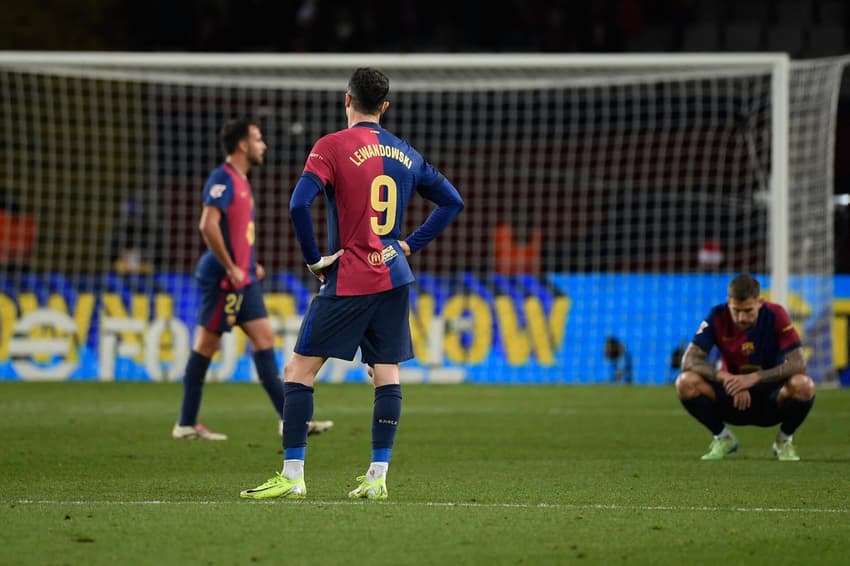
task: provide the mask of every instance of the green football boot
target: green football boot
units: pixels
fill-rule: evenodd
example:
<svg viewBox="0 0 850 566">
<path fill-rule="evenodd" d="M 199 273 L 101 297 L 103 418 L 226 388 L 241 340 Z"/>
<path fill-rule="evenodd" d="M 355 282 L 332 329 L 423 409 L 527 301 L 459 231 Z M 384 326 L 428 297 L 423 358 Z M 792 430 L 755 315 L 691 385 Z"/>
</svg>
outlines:
<svg viewBox="0 0 850 566">
<path fill-rule="evenodd" d="M 733 436 L 721 439 L 715 439 L 710 443 L 709 451 L 700 458 L 703 460 L 721 460 L 738 449 L 739 445 L 738 440 Z"/>
<path fill-rule="evenodd" d="M 784 442 L 774 442 L 772 446 L 772 451 L 779 461 L 799 461 L 800 459 L 790 439 Z"/>
<path fill-rule="evenodd" d="M 349 498 L 357 499 L 361 498 L 373 500 L 383 500 L 387 499 L 388 495 L 385 478 L 381 477 L 372 481 L 366 481 L 366 476 L 357 476 L 358 487 L 349 492 Z"/>
<path fill-rule="evenodd" d="M 255 488 L 241 491 L 240 497 L 250 499 L 267 499 L 272 498 L 301 499 L 305 498 L 307 492 L 305 483 L 303 477 L 297 480 L 288 480 L 281 473 L 276 473 L 275 476 Z"/>
</svg>

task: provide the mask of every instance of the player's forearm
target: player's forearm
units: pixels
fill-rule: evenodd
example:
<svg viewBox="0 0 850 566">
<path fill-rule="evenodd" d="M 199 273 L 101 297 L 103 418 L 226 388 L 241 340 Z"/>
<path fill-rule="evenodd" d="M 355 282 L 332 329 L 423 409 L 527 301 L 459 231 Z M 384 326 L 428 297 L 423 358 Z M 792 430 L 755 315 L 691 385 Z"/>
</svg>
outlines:
<svg viewBox="0 0 850 566">
<path fill-rule="evenodd" d="M 710 381 L 717 381 L 717 371 L 713 364 L 709 363 L 706 359 L 707 353 L 697 346 L 691 343 L 686 350 L 682 358 L 680 366 L 682 371 L 690 371 L 695 373 Z"/>
<path fill-rule="evenodd" d="M 443 178 L 435 186 L 426 188 L 420 187 L 419 191 L 424 197 L 438 205 L 427 218 L 425 222 L 406 239 L 412 253 L 418 251 L 439 235 L 454 219 L 464 209 L 464 202 L 457 190 L 447 179 Z"/>
<path fill-rule="evenodd" d="M 773 383 L 785 381 L 795 374 L 804 374 L 806 371 L 806 364 L 801 348 L 797 348 L 787 354 L 782 364 L 772 368 L 758 371 L 759 383 Z"/>
<path fill-rule="evenodd" d="M 320 260 L 322 256 L 318 249 L 318 245 L 314 236 L 312 220 L 309 212 L 309 208 L 289 209 L 296 235 L 305 261 L 308 265 L 314 264 Z"/>
<path fill-rule="evenodd" d="M 316 264 L 322 257 L 315 239 L 310 211 L 311 204 L 319 192 L 318 182 L 310 175 L 304 174 L 297 183 L 289 204 L 290 215 L 305 262 L 309 265 Z"/>
<path fill-rule="evenodd" d="M 409 246 L 412 254 L 424 247 L 438 236 L 451 222 L 455 218 L 463 206 L 454 208 L 440 206 L 431 213 L 423 224 L 417 229 L 405 240 Z"/>
<path fill-rule="evenodd" d="M 202 229 L 201 232 L 203 239 L 207 246 L 223 266 L 228 273 L 236 266 L 228 251 L 220 230 L 216 227 L 211 229 Z"/>
</svg>

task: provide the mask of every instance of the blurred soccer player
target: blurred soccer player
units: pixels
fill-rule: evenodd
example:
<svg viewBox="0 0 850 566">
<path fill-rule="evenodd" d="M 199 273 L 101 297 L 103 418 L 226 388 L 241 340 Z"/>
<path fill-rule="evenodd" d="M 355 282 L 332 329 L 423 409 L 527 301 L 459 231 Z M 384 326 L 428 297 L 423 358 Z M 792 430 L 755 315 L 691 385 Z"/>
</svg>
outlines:
<svg viewBox="0 0 850 566">
<path fill-rule="evenodd" d="M 814 403 L 815 389 L 813 380 L 808 376 L 800 339 L 783 306 L 759 299 L 760 289 L 758 281 L 747 274 L 736 276 L 729 284 L 727 302 L 713 307 L 696 332 L 682 359 L 681 372 L 676 381 L 678 397 L 687 411 L 713 433 L 714 439 L 702 460 L 719 460 L 738 449 L 739 443 L 724 423 L 768 427 L 780 424 L 772 450 L 780 461 L 799 461 L 791 436 L 804 420 Z M 706 360 L 713 347 L 718 347 L 722 361 L 722 369 L 718 369 Z"/>
<path fill-rule="evenodd" d="M 226 122 L 221 130 L 221 143 L 226 156 L 226 161 L 210 174 L 203 191 L 203 208 L 199 228 L 208 249 L 199 260 L 196 275 L 202 290 L 193 350 L 186 365 L 183 383 L 183 398 L 180 416 L 172 431 L 174 439 L 227 440 L 227 435 L 214 432 L 197 422 L 205 376 L 213 356 L 220 346 L 222 334 L 231 330 L 234 325 L 240 326 L 251 341 L 254 361 L 259 378 L 282 422 L 284 399 L 284 390 L 273 348 L 274 336 L 264 303 L 260 281 L 264 276 L 264 268 L 255 260 L 254 247 L 255 232 L 253 195 L 247 177 L 251 167 L 262 165 L 266 146 L 259 127 L 249 119 L 239 119 Z M 318 421 L 310 425 L 311 432 L 320 432 L 333 426 L 331 421 Z"/>
<path fill-rule="evenodd" d="M 284 369 L 286 396 L 284 411 L 284 459 L 282 472 L 255 488 L 242 491 L 241 497 L 256 499 L 275 497 L 298 498 L 305 497 L 304 464 L 307 442 L 307 423 L 313 415 L 314 378 L 328 357 L 352 360 L 359 346 L 363 363 L 371 365 L 374 389 L 371 463 L 365 475 L 357 479 L 359 485 L 348 494 L 351 498 L 387 499 L 386 475 L 401 413 L 402 398 L 399 379 L 399 363 L 413 357 L 409 323 L 409 284 L 415 280 L 406 257 L 422 248 L 444 230 L 464 206 L 456 188 L 406 142 L 381 127 L 378 122 L 388 107 L 389 80 L 381 71 L 361 67 L 352 74 L 343 100 L 349 128 L 321 137 L 310 152 L 303 173 L 291 197 L 290 212 L 306 263 L 323 284 L 303 320 L 294 354 Z M 399 239 L 403 213 L 414 191 L 437 205 L 422 225 L 404 240 Z M 328 207 L 329 255 L 321 256 L 316 243 L 309 208 L 320 191 L 324 193 Z"/>
</svg>

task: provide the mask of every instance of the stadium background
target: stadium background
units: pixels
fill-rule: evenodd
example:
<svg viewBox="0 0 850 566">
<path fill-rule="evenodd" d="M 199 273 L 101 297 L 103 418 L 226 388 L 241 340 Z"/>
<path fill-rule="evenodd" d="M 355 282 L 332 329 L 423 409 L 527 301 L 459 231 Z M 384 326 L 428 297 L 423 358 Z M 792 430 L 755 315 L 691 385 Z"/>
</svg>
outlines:
<svg viewBox="0 0 850 566">
<path fill-rule="evenodd" d="M 495 19 L 494 25 L 461 26 L 456 23 L 481 20 L 473 7 L 462 7 L 460 15 L 447 4 L 399 2 L 390 9 L 372 2 L 350 6 L 316 2 L 202 2 L 137 4 L 93 0 L 81 11 L 72 3 L 52 2 L 53 9 L 9 14 L 17 22 L 0 41 L 3 49 L 136 51 L 261 52 L 535 52 L 786 51 L 798 59 L 847 53 L 849 10 L 839 1 L 773 2 L 648 1 L 496 3 L 487 8 Z M 491 320 L 497 318 L 493 288 L 519 305 L 530 295 L 538 298 L 548 318 L 539 322 L 545 326 L 568 314 L 555 305 L 567 295 L 559 285 L 570 285 L 569 327 L 552 335 L 551 358 L 539 365 L 547 345 L 535 342 L 527 352 L 507 353 L 510 343 L 534 341 L 524 319 L 477 355 L 492 356 L 529 369 L 518 382 L 603 382 L 613 379 L 617 370 L 605 356 L 604 343 L 610 335 L 623 342 L 632 356 L 634 381 L 667 384 L 672 374 L 671 358 L 708 306 L 722 298 L 724 278 L 732 271 L 758 271 L 765 248 L 756 248 L 723 266 L 722 273 L 704 274 L 697 248 L 678 258 L 638 255 L 642 261 L 618 265 L 600 279 L 581 277 L 593 271 L 585 258 L 559 252 L 566 241 L 576 248 L 576 235 L 551 231 L 566 228 L 566 223 L 553 223 L 540 250 L 541 272 L 553 274 L 548 286 L 515 274 L 494 276 L 494 259 L 486 242 L 498 222 L 512 213 L 509 204 L 523 199 L 506 198 L 484 217 L 485 222 L 465 227 L 463 232 L 480 234 L 481 242 L 468 242 L 462 256 L 464 274 L 433 281 L 424 276 L 421 286 L 436 297 L 446 285 L 474 288 Z M 194 217 L 168 199 L 192 191 L 202 180 L 195 171 L 158 188 L 157 200 L 140 205 L 175 216 L 168 223 L 179 232 L 164 234 L 156 246 L 157 280 L 109 275 L 108 242 L 119 214 L 86 221 L 84 239 L 63 238 L 64 246 L 39 246 L 49 225 L 33 201 L 16 195 L 15 186 L 4 186 L 5 199 L 24 201 L 7 207 L 34 218 L 40 229 L 33 250 L 22 269 L 4 272 L 3 342 L 0 346 L 0 378 L 17 379 L 23 372 L 8 353 L 11 325 L 25 309 L 17 297 L 30 292 L 42 306 L 58 293 L 74 311 L 79 296 L 105 285 L 128 310 L 136 294 L 188 297 L 176 310 L 191 330 L 193 317 L 191 271 L 201 245 Z M 693 311 L 677 313 L 675 325 L 666 319 L 658 331 L 645 332 L 581 323 L 595 317 L 614 319 L 623 298 L 599 306 L 582 297 L 581 288 L 605 286 L 610 297 L 622 297 L 636 286 L 629 280 L 643 273 L 682 273 L 681 289 L 688 289 L 688 277 L 708 278 L 703 295 L 669 296 L 671 308 Z M 834 245 L 837 305 L 850 298 L 850 209 L 845 195 L 850 194 L 850 161 L 835 158 Z M 312 289 L 304 279 L 293 240 L 280 243 L 283 251 L 262 257 L 274 277 L 270 290 L 292 296 L 300 313 Z M 186 146 L 179 132 L 157 132 L 157 138 L 173 143 L 159 145 L 158 163 L 191 161 L 200 172 L 216 162 L 218 149 L 214 139 L 194 140 Z M 284 148 L 289 159 L 278 169 L 262 172 L 269 186 L 292 187 L 306 150 L 269 126 L 271 151 Z M 102 372 L 97 365 L 98 317 L 93 317 L 79 341 L 78 359 L 60 377 L 95 380 Z M 412 380 L 506 381 L 491 365 L 480 371 L 429 373 L 428 364 L 413 364 Z M 850 96 L 845 84 L 838 106 L 836 156 L 844 155 L 850 136 Z M 141 349 L 115 367 L 115 375 L 126 379 L 150 378 Z M 29 370 L 46 377 L 61 375 L 54 360 L 29 361 Z M 327 379 L 363 379 L 362 367 L 329 368 Z M 112 205 L 119 211 L 143 177 L 131 175 Z M 438 244 L 417 259 L 420 271 L 438 263 L 443 250 Z M 274 233 L 280 217 L 260 211 L 259 234 Z M 175 97 L 163 104 L 165 112 L 185 113 L 194 101 Z M 67 266 L 98 274 L 98 278 L 70 277 L 55 266 Z M 236 379 L 250 379 L 250 366 L 243 356 L 233 369 Z M 846 344 L 844 357 L 836 356 L 836 370 L 847 381 Z M 654 293 L 653 275 L 636 285 L 647 295 Z M 169 241 L 193 242 L 194 249 L 176 251 Z M 565 337 L 582 336 L 581 355 L 569 348 L 577 343 Z M 660 342 L 663 355 L 639 356 Z M 463 193 L 467 193 L 462 172 L 454 177 Z M 464 344 L 458 364 L 475 346 Z M 522 190 L 517 184 L 501 183 L 502 190 Z M 80 228 L 72 221 L 65 229 L 71 233 Z M 847 314 L 836 309 L 846 327 Z M 495 333 L 509 324 L 499 320 Z"/>
</svg>

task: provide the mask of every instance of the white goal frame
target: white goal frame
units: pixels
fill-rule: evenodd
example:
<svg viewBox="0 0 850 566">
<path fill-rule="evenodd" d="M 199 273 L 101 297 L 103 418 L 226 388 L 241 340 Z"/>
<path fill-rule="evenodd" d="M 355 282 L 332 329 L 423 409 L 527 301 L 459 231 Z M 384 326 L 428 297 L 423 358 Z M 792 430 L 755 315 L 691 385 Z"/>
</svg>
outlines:
<svg viewBox="0 0 850 566">
<path fill-rule="evenodd" d="M 185 196 L 214 152 L 214 123 L 230 112 L 256 112 L 269 123 L 269 138 L 284 147 L 255 178 L 272 218 L 260 216 L 262 234 L 273 234 L 275 275 L 296 278 L 300 259 L 284 226 L 274 220 L 287 195 L 275 183 L 299 173 L 305 144 L 345 123 L 334 111 L 352 69 L 368 65 L 386 71 L 399 98 L 387 120 L 391 128 L 438 157 L 434 163 L 469 191 L 468 215 L 414 261 L 418 277 L 411 320 L 417 356 L 408 371 L 423 371 L 423 381 L 438 381 L 437 372 L 461 372 L 455 381 L 578 382 L 603 380 L 610 362 L 602 340 L 630 329 L 629 350 L 639 352 L 634 375 L 655 384 L 677 366 L 661 351 L 692 336 L 682 321 L 696 319 L 694 306 L 724 290 L 728 274 L 748 270 L 766 277 L 765 298 L 786 306 L 802 335 L 814 378 L 832 381 L 841 340 L 835 341 L 832 194 L 836 112 L 843 70 L 850 64 L 850 55 L 799 61 L 779 52 L 606 54 L 528 53 L 427 54 L 307 53 L 188 53 L 1 51 L 5 122 L 11 128 L 37 124 L 35 141 L 10 139 L 16 149 L 6 158 L 5 182 L 13 187 L 20 174 L 22 210 L 43 222 L 30 261 L 10 262 L 10 300 L 23 322 L 35 305 L 30 286 L 40 292 L 67 274 L 79 287 L 115 276 L 101 251 L 75 245 L 73 229 L 54 219 L 78 174 L 97 203 L 90 248 L 111 247 L 128 198 L 145 181 L 158 190 L 145 212 L 165 215 L 154 224 L 166 245 L 152 239 L 143 251 L 167 250 L 151 262 L 180 267 L 173 275 L 188 278 L 195 242 L 185 215 L 196 203 Z M 480 316 L 468 303 L 446 309 L 442 292 L 462 289 L 448 298 L 511 297 L 516 312 L 488 302 Z M 531 211 L 546 239 L 534 250 L 529 230 L 510 228 Z M 273 292 L 301 297 L 309 286 L 294 286 L 282 279 L 272 285 Z M 162 295 L 194 301 L 194 289 L 182 285 Z M 543 289 L 523 282 L 524 275 L 546 273 Z M 86 150 L 79 170 L 69 146 Z M 493 343 L 468 358 L 479 337 Z M 538 254 L 538 263 L 520 264 L 524 253 Z M 155 320 L 179 320 L 165 307 Z M 106 159 L 96 153 L 98 139 L 106 140 Z M 571 340 L 587 323 L 586 341 Z M 428 203 L 417 203 L 415 218 L 428 211 Z M 660 283 L 644 283 L 657 275 L 673 275 Z M 648 300 L 629 303 L 633 289 Z M 615 285 L 599 282 L 596 276 L 620 279 Z M 87 351 L 100 339 L 94 326 Z M 40 195 L 41 172 L 50 174 Z M 539 300 L 528 307 L 522 293 Z M 418 293 L 439 302 L 418 302 Z M 652 276 L 632 284 L 631 275 Z M 435 318 L 425 327 L 422 311 Z M 28 294 L 15 306 L 14 293 Z"/>
<path fill-rule="evenodd" d="M 375 66 L 387 70 L 402 68 L 408 70 L 431 68 L 461 70 L 466 68 L 490 69 L 530 67 L 540 69 L 575 68 L 591 68 L 595 69 L 637 67 L 663 69 L 714 69 L 726 72 L 737 69 L 764 68 L 771 76 L 771 176 L 769 180 L 769 265 L 772 301 L 786 305 L 789 295 L 789 203 L 788 188 L 790 59 L 787 53 L 623 54 L 385 54 L 223 54 L 107 52 L 8 52 L 0 52 L 0 63 L 18 65 L 24 67 L 48 65 L 65 71 L 70 77 L 81 73 L 85 67 L 97 67 L 99 76 L 109 75 L 112 68 L 115 78 L 120 78 L 122 66 L 167 70 L 183 67 L 198 69 L 223 67 L 244 69 L 261 68 L 313 69 L 367 66 Z"/>
</svg>

